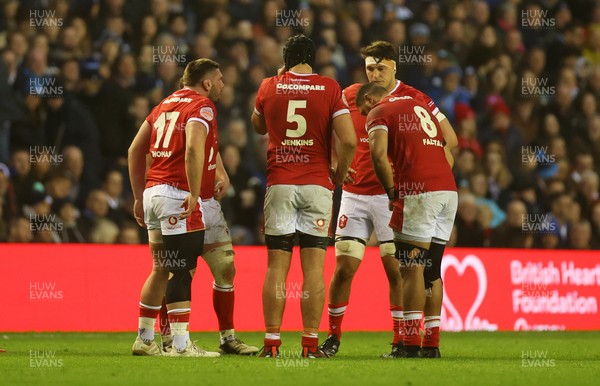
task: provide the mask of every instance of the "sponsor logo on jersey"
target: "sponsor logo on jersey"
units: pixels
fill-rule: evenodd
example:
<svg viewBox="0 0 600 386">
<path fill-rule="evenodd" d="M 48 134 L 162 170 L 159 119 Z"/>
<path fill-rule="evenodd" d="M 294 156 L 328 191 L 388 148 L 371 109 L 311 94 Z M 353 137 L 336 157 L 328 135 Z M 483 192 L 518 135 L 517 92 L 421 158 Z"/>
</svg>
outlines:
<svg viewBox="0 0 600 386">
<path fill-rule="evenodd" d="M 369 141 L 368 137 L 362 137 L 361 139 L 360 137 L 360 142 L 364 143 L 368 143 Z"/>
<path fill-rule="evenodd" d="M 171 225 L 173 225 L 177 224 L 177 221 L 178 223 L 177 217 L 174 216 L 170 216 L 168 219 L 168 223 Z"/>
<path fill-rule="evenodd" d="M 414 99 L 410 96 L 400 96 L 398 97 L 393 97 L 389 99 L 389 102 L 393 102 L 397 100 L 401 100 Z"/>
<path fill-rule="evenodd" d="M 319 219 L 315 221 L 316 226 L 315 229 L 315 230 L 319 231 L 323 231 L 325 227 L 326 223 L 326 220 L 324 219 Z"/>
<path fill-rule="evenodd" d="M 284 146 L 313 146 L 315 140 L 311 139 L 285 139 L 280 143 Z"/>
<path fill-rule="evenodd" d="M 286 84 L 278 83 L 276 86 L 277 89 L 286 90 L 297 90 L 318 91 L 325 91 L 325 85 L 317 85 L 311 84 L 313 85 L 297 84 Z"/>
<path fill-rule="evenodd" d="M 172 151 L 162 151 L 155 150 L 151 151 L 152 158 L 167 158 L 171 156 L 172 155 Z"/>
<path fill-rule="evenodd" d="M 348 218 L 346 215 L 341 215 L 338 222 L 338 226 L 340 229 L 344 229 L 345 228 L 347 224 Z"/>
<path fill-rule="evenodd" d="M 216 164 L 210 164 L 207 169 L 209 171 L 216 169 Z"/>
<path fill-rule="evenodd" d="M 202 107 L 200 110 L 200 115 L 205 119 L 209 121 L 212 121 L 214 117 L 214 115 L 213 111 L 211 107 Z"/>
</svg>

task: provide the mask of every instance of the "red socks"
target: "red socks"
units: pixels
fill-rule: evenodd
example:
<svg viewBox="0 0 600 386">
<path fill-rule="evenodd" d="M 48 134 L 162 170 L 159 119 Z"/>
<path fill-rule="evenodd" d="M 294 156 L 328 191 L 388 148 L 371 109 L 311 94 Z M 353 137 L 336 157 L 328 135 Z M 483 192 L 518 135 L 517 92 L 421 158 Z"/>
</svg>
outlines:
<svg viewBox="0 0 600 386">
<path fill-rule="evenodd" d="M 404 333 L 404 328 L 403 307 L 401 306 L 390 305 L 391 316 L 393 321 L 393 340 L 392 344 L 397 345 L 398 343 L 403 341 Z"/>
<path fill-rule="evenodd" d="M 426 316 L 424 319 L 425 334 L 423 339 L 422 348 L 435 348 L 439 347 L 440 331 L 440 316 Z"/>
<path fill-rule="evenodd" d="M 219 285 L 213 282 L 213 306 L 218 319 L 220 331 L 233 329 L 234 327 L 233 317 L 234 313 L 234 285 Z"/>
<path fill-rule="evenodd" d="M 404 347 L 410 346 L 414 346 L 421 347 L 421 339 L 420 332 L 422 315 L 422 311 L 404 311 L 404 329 L 405 335 L 403 341 Z"/>
<path fill-rule="evenodd" d="M 328 335 L 336 335 L 339 340 L 342 332 L 341 330 L 341 326 L 344 314 L 347 308 L 348 302 L 345 302 L 337 304 L 328 304 L 329 324 L 329 330 Z"/>
</svg>

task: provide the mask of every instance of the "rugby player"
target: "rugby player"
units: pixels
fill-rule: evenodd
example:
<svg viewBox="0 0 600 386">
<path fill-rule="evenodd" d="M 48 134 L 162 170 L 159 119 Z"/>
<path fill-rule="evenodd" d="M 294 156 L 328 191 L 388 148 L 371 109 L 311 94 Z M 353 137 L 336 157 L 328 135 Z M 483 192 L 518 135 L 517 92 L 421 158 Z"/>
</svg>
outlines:
<svg viewBox="0 0 600 386">
<path fill-rule="evenodd" d="M 356 153 L 344 184 L 337 226 L 335 245 L 336 255 L 336 268 L 330 283 L 328 307 L 329 321 L 329 332 L 327 338 L 319 347 L 331 357 L 339 351 L 343 317 L 349 303 L 352 281 L 363 259 L 366 245 L 373 231 L 379 243 L 380 254 L 389 284 L 389 299 L 393 330 L 392 351 L 383 357 L 395 357 L 402 347 L 403 337 L 403 317 L 401 277 L 396 259 L 392 231 L 388 225 L 390 221 L 391 213 L 388 209 L 388 197 L 373 171 L 369 149 L 368 135 L 365 129 L 366 117 L 360 114 L 355 102 L 356 94 L 361 84 L 356 83 L 343 90 L 343 96 L 348 105 L 358 140 Z M 365 61 L 365 70 L 369 82 L 383 87 L 394 96 L 410 96 L 424 104 L 441 126 L 445 141 L 444 149 L 450 162 L 453 162 L 450 150 L 457 145 L 457 138 L 449 122 L 427 95 L 401 81 L 396 79 L 396 51 L 390 43 L 383 41 L 376 41 L 361 49 L 361 54 Z M 444 247 L 441 240 L 434 240 L 431 253 L 442 255 Z M 441 282 L 436 284 L 436 295 L 441 296 Z M 437 323 L 432 319 L 427 319 L 428 326 Z"/>
<path fill-rule="evenodd" d="M 304 35 L 295 35 L 288 40 L 284 48 L 284 66 L 275 77 L 264 79 L 258 91 L 252 121 L 256 133 L 269 135 L 267 170 L 267 189 L 264 206 L 265 218 L 265 238 L 268 251 L 268 268 L 263 287 L 263 307 L 266 331 L 261 357 L 278 357 L 281 343 L 280 328 L 286 300 L 285 282 L 290 266 L 295 236 L 299 239 L 301 264 L 304 277 L 301 304 L 304 330 L 302 336 L 302 357 L 315 358 L 328 357 L 318 347 L 318 329 L 322 314 L 325 293 L 323 271 L 325 253 L 329 240 L 330 223 L 332 214 L 332 190 L 335 184 L 340 184 L 344 181 L 355 151 L 356 137 L 347 106 L 343 101 L 340 87 L 335 80 L 312 73 L 316 49 L 313 41 Z M 337 165 L 332 165 L 331 159 L 333 131 L 339 140 L 336 150 Z"/>
<path fill-rule="evenodd" d="M 132 349 L 134 355 L 162 355 L 161 350 L 154 340 L 154 326 L 165 295 L 170 327 L 173 336 L 173 349 L 165 354 L 173 356 L 212 357 L 221 355 L 216 352 L 208 352 L 196 346 L 189 338 L 189 321 L 191 309 L 191 284 L 198 257 L 203 251 L 205 225 L 203 219 L 200 195 L 204 167 L 206 139 L 209 132 L 217 130 L 214 102 L 218 100 L 224 85 L 218 63 L 208 59 L 199 59 L 187 64 L 182 79 L 183 88 L 170 95 L 154 108 L 141 126 L 129 149 L 128 161 L 131 184 L 134 196 L 134 215 L 138 224 L 148 229 L 149 242 L 153 258 L 153 270 L 142 288 L 139 313 L 138 335 Z M 152 159 L 151 167 L 146 171 L 146 157 L 148 153 Z"/>
<path fill-rule="evenodd" d="M 367 116 L 366 128 L 368 133 L 371 157 L 375 171 L 389 199 L 389 209 L 393 210 L 390 225 L 394 232 L 394 240 L 403 283 L 403 297 L 405 332 L 402 348 L 395 357 L 416 357 L 437 358 L 441 357 L 439 349 L 439 322 L 441 307 L 432 296 L 426 297 L 426 289 L 431 290 L 435 281 L 441 282 L 441 254 L 432 254 L 433 240 L 439 240 L 438 245 L 449 240 L 457 208 L 457 189 L 444 146 L 444 137 L 441 126 L 424 103 L 410 96 L 392 96 L 387 89 L 373 82 L 360 87 L 356 97 L 356 104 L 362 114 Z M 425 333 L 422 343 L 420 328 L 425 310 Z M 418 125 L 410 124 L 418 121 Z"/>
</svg>

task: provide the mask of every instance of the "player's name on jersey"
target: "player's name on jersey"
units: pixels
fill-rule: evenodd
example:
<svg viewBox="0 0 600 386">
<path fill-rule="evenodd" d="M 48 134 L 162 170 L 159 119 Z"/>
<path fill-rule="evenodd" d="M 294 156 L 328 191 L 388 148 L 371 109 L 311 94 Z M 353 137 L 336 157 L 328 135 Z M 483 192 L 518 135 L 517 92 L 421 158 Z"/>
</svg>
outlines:
<svg viewBox="0 0 600 386">
<path fill-rule="evenodd" d="M 315 140 L 311 139 L 285 139 L 280 143 L 284 146 L 313 146 Z"/>
<path fill-rule="evenodd" d="M 193 99 L 192 98 L 182 97 L 184 98 L 178 97 L 173 97 L 163 101 L 163 104 L 170 103 L 189 103 L 193 101 Z"/>
<path fill-rule="evenodd" d="M 443 147 L 443 146 L 440 140 L 429 138 L 424 138 L 423 140 L 423 144 L 426 145 L 431 145 L 436 146 Z"/>
<path fill-rule="evenodd" d="M 172 151 L 166 151 L 152 150 L 151 153 L 152 157 L 155 158 L 166 158 L 171 157 L 172 153 Z"/>
<path fill-rule="evenodd" d="M 277 83 L 276 87 L 277 89 L 288 90 L 296 90 L 317 91 L 325 91 L 325 85 L 311 84 L 310 85 L 306 84 L 291 84 Z"/>
</svg>

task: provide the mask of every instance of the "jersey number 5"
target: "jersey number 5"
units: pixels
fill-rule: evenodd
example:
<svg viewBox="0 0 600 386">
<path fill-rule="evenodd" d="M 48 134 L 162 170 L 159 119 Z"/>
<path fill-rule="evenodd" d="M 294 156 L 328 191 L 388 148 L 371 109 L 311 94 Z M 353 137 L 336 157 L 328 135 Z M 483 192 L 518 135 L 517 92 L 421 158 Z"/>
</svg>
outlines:
<svg viewBox="0 0 600 386">
<path fill-rule="evenodd" d="M 305 118 L 300 114 L 296 114 L 296 109 L 302 109 L 306 108 L 306 100 L 291 100 L 288 102 L 287 117 L 287 122 L 291 123 L 296 122 L 298 127 L 295 129 L 286 129 L 286 137 L 291 138 L 295 138 L 302 137 L 306 133 L 307 125 Z"/>
<path fill-rule="evenodd" d="M 172 135 L 175 125 L 180 114 L 180 112 L 162 112 L 159 116 L 155 122 L 153 127 L 157 129 L 156 141 L 154 145 L 154 149 L 158 149 L 160 142 L 164 134 L 164 139 L 162 145 L 163 148 L 168 148 Z M 166 136 L 165 133 L 165 126 L 167 126 L 166 129 Z"/>
</svg>

